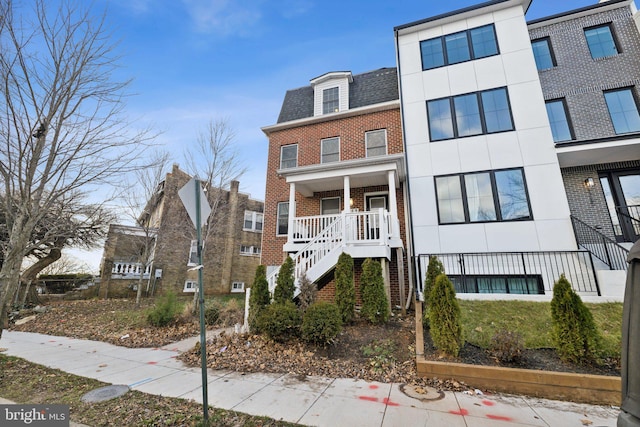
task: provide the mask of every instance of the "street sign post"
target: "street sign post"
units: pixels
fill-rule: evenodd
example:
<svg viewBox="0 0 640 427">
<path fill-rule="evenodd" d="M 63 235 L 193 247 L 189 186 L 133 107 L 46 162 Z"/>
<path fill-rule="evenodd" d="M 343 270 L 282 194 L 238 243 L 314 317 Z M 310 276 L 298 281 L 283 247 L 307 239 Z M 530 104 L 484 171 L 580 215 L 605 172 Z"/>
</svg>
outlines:
<svg viewBox="0 0 640 427">
<path fill-rule="evenodd" d="M 204 426 L 208 425 L 208 398 L 206 350 L 206 331 L 204 319 L 203 267 L 202 252 L 202 233 L 201 229 L 211 212 L 211 207 L 210 207 L 200 182 L 197 178 L 193 178 L 183 187 L 178 192 L 179 196 L 183 203 L 196 229 L 197 238 L 198 274 L 198 280 L 200 331 L 200 344 L 201 360 L 203 403 L 203 410 Z"/>
</svg>

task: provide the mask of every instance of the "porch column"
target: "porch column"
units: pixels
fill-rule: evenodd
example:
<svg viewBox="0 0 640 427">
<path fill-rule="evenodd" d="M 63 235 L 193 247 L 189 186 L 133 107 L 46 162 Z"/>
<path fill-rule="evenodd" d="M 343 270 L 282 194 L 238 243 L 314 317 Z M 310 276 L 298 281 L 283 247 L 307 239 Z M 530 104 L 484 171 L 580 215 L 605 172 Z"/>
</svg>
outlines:
<svg viewBox="0 0 640 427">
<path fill-rule="evenodd" d="M 293 242 L 294 230 L 294 221 L 296 213 L 295 202 L 295 183 L 290 183 L 289 201 L 288 218 L 288 242 Z"/>
<path fill-rule="evenodd" d="M 350 200 L 350 177 L 347 175 L 343 177 L 344 197 L 344 207 L 343 211 L 345 212 L 349 212 L 351 211 Z"/>
<path fill-rule="evenodd" d="M 388 173 L 388 183 L 389 205 L 389 210 L 391 217 L 392 224 L 391 225 L 392 237 L 399 237 L 401 231 L 397 227 L 398 221 L 398 217 L 397 202 L 395 184 L 395 171 L 391 170 Z"/>
</svg>

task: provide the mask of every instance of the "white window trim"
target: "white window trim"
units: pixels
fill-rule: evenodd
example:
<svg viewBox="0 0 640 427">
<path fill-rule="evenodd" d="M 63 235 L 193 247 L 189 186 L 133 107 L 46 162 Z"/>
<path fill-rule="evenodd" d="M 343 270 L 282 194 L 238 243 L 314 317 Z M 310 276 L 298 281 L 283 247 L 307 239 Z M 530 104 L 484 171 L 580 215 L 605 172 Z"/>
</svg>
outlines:
<svg viewBox="0 0 640 427">
<path fill-rule="evenodd" d="M 367 211 L 368 207 L 367 203 L 367 199 L 370 197 L 375 197 L 386 196 L 386 203 L 387 205 L 386 210 L 388 211 L 390 210 L 389 203 L 389 192 L 387 191 L 378 191 L 376 192 L 368 192 L 364 193 L 364 210 Z"/>
<path fill-rule="evenodd" d="M 183 292 L 188 292 L 195 293 L 198 287 L 198 283 L 196 281 L 190 280 L 186 280 L 184 285 Z"/>
<path fill-rule="evenodd" d="M 261 247 L 257 246 L 240 245 L 240 255 L 245 256 L 257 256 L 261 255 Z M 243 251 L 243 248 L 245 248 L 249 251 Z"/>
<path fill-rule="evenodd" d="M 288 144 L 280 147 L 281 148 L 280 153 L 280 169 L 291 169 L 297 167 L 298 167 L 299 149 L 298 144 Z M 294 145 L 296 148 L 296 157 L 295 166 L 285 168 L 284 166 L 283 168 L 283 152 L 285 148 L 293 147 Z"/>
<path fill-rule="evenodd" d="M 326 114 L 330 114 L 335 113 L 340 111 L 340 97 L 341 93 L 339 85 L 337 85 L 328 87 L 322 89 L 321 102 L 321 110 L 323 115 Z M 324 112 L 325 101 L 325 95 L 328 90 L 333 90 L 331 89 L 336 89 L 337 91 L 337 106 L 338 106 L 337 110 Z"/>
<path fill-rule="evenodd" d="M 337 197 L 331 197 L 321 198 L 320 203 L 320 215 L 324 215 L 323 212 L 323 202 L 326 200 L 331 200 L 338 199 L 338 212 L 340 212 L 341 202 L 341 197 L 339 196 L 335 196 Z"/>
<path fill-rule="evenodd" d="M 287 204 L 287 217 L 290 209 L 288 208 L 289 202 L 278 202 L 276 206 L 276 236 L 286 236 L 289 234 L 287 233 L 280 234 L 279 232 L 280 214 L 280 205 L 283 204 Z"/>
<path fill-rule="evenodd" d="M 321 139 L 321 153 L 320 162 L 321 164 L 334 163 L 339 162 L 341 159 L 341 144 L 340 137 L 328 137 L 330 138 L 325 138 Z M 338 160 L 330 162 L 323 162 L 324 150 L 324 142 L 332 140 L 336 140 L 337 138 L 338 144 Z"/>
<path fill-rule="evenodd" d="M 261 222 L 264 228 L 264 216 L 262 212 L 257 212 L 253 211 L 245 210 L 245 214 L 244 212 L 245 217 L 243 217 L 243 231 L 247 231 L 251 232 L 262 233 L 262 229 L 258 229 L 256 228 L 257 220 L 258 216 L 262 216 L 262 220 Z M 245 223 L 245 218 L 248 212 L 252 214 L 252 224 L 251 228 L 248 228 L 244 227 Z"/>
<path fill-rule="evenodd" d="M 231 287 L 231 292 L 234 293 L 243 293 L 245 292 L 245 288 L 244 290 L 245 283 L 243 282 L 232 282 Z M 241 285 L 237 288 L 234 288 L 235 285 Z"/>
<path fill-rule="evenodd" d="M 389 154 L 388 153 L 388 145 L 387 130 L 386 128 L 384 129 L 378 129 L 365 132 L 365 157 L 369 158 L 369 154 L 368 148 L 369 150 L 368 144 L 368 140 L 367 135 L 371 133 L 376 132 L 383 131 L 384 133 L 385 149 L 385 155 Z"/>
</svg>

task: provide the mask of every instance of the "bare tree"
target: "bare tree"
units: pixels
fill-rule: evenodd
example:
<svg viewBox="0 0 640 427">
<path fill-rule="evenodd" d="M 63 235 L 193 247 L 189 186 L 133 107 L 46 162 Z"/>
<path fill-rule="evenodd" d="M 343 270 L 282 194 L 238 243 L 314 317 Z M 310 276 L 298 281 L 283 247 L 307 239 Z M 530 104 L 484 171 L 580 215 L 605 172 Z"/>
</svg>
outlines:
<svg viewBox="0 0 640 427">
<path fill-rule="evenodd" d="M 226 194 L 231 182 L 240 178 L 246 170 L 241 161 L 238 150 L 235 145 L 236 135 L 227 118 L 217 118 L 209 121 L 205 129 L 198 135 L 197 143 L 187 149 L 184 154 L 188 173 L 202 181 L 207 195 L 207 199 L 211 207 L 211 212 L 203 229 L 202 238 L 203 242 L 202 253 L 206 252 L 206 243 L 214 232 L 221 232 L 216 225 L 225 221 L 226 208 L 224 209 L 227 199 Z M 194 309 L 197 305 L 197 291 L 194 297 Z"/>
<path fill-rule="evenodd" d="M 11 0 L 0 0 L 0 165 L 0 192 L 7 238 L 3 245 L 3 262 L 0 271 L 0 336 L 6 324 L 8 305 L 18 285 L 23 259 L 34 250 L 33 231 L 45 228 L 45 219 L 57 210 L 71 212 L 69 206 L 86 206 L 90 190 L 95 190 L 99 185 L 109 183 L 122 174 L 139 167 L 136 162 L 144 159 L 142 144 L 148 140 L 150 134 L 145 131 L 133 133 L 124 113 L 123 101 L 128 83 L 115 80 L 113 75 L 118 59 L 109 35 L 104 26 L 104 18 L 95 18 L 87 9 L 65 2 L 33 1 L 34 13 L 24 12 Z M 52 238 L 55 231 L 47 230 L 46 234 Z"/>
<path fill-rule="evenodd" d="M 156 220 L 155 212 L 158 207 L 159 197 L 159 188 L 164 181 L 169 162 L 169 156 L 167 152 L 156 151 L 151 158 L 151 166 L 138 170 L 133 174 L 134 182 L 130 183 L 124 197 L 126 206 L 125 213 L 138 227 L 138 232 L 130 248 L 133 251 L 129 255 L 134 257 L 137 263 L 141 264 L 140 273 L 138 279 L 136 299 L 136 306 L 139 307 L 141 302 L 144 273 L 153 261 L 159 225 Z"/>
</svg>

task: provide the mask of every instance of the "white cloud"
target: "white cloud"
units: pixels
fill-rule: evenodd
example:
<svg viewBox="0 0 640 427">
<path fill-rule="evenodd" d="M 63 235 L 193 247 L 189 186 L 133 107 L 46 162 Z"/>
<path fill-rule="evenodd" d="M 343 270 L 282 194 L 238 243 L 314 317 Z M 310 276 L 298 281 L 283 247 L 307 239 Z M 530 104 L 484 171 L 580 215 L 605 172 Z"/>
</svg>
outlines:
<svg viewBox="0 0 640 427">
<path fill-rule="evenodd" d="M 222 35 L 239 34 L 248 34 L 250 28 L 255 27 L 260 21 L 262 17 L 261 7 L 265 0 L 183 0 L 187 10 L 195 25 L 195 30 L 202 33 L 217 33 Z"/>
</svg>

